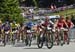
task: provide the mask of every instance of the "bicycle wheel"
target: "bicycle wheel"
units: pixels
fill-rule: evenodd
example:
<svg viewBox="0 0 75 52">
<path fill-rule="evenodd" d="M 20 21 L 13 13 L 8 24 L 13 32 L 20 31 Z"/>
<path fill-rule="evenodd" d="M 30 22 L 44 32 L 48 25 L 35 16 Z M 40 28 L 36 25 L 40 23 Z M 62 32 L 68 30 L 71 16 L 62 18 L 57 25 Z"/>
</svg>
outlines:
<svg viewBox="0 0 75 52">
<path fill-rule="evenodd" d="M 60 41 L 62 47 L 64 43 L 64 31 L 62 30 L 60 30 L 59 37 L 59 39 Z"/>
<path fill-rule="evenodd" d="M 12 37 L 12 42 L 14 46 L 15 44 L 16 38 L 16 34 L 13 34 Z"/>
<path fill-rule="evenodd" d="M 44 35 L 40 34 L 37 39 L 37 42 L 38 48 L 42 48 L 43 46 L 43 36 Z M 41 38 L 41 36 L 42 36 L 42 37 Z"/>
<path fill-rule="evenodd" d="M 3 43 L 5 47 L 6 45 L 6 35 L 3 35 Z"/>
<path fill-rule="evenodd" d="M 48 49 L 51 49 L 53 46 L 53 36 L 52 32 L 50 33 L 48 33 L 46 37 L 46 44 Z"/>
<path fill-rule="evenodd" d="M 25 43 L 26 47 L 28 44 L 28 38 L 26 33 Z"/>
<path fill-rule="evenodd" d="M 68 45 L 70 41 L 69 38 L 68 32 L 65 32 L 64 35 L 64 42 L 65 40 Z"/>
<path fill-rule="evenodd" d="M 29 34 L 28 37 L 28 42 L 29 46 L 31 46 L 32 38 L 32 34 Z"/>
<path fill-rule="evenodd" d="M 24 41 L 24 34 L 22 32 L 21 36 L 22 44 Z"/>
</svg>

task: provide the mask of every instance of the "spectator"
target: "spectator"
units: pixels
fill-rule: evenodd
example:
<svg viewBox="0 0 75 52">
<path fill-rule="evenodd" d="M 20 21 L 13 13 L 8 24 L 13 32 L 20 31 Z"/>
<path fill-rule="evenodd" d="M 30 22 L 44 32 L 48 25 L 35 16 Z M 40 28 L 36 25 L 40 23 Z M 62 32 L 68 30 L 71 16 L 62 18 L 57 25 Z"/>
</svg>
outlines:
<svg viewBox="0 0 75 52">
<path fill-rule="evenodd" d="M 54 6 L 52 4 L 50 7 L 51 10 L 54 10 Z"/>
<path fill-rule="evenodd" d="M 32 8 L 29 9 L 30 13 L 33 13 L 34 9 L 30 9 Z"/>
<path fill-rule="evenodd" d="M 55 12 L 56 6 L 55 4 L 51 4 L 50 8 L 53 12 L 54 10 Z"/>
<path fill-rule="evenodd" d="M 53 6 L 55 10 L 57 8 L 55 4 L 54 6 Z"/>
</svg>

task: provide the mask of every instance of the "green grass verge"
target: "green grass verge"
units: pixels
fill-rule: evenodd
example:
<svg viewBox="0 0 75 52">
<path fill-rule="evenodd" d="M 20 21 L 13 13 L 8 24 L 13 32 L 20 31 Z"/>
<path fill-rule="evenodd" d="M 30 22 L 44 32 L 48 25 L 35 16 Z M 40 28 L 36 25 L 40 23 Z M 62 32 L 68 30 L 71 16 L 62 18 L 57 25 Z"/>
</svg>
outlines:
<svg viewBox="0 0 75 52">
<path fill-rule="evenodd" d="M 47 14 L 50 15 L 67 15 L 65 16 L 75 14 L 75 9 L 69 9 L 67 10 L 58 12 Z"/>
</svg>

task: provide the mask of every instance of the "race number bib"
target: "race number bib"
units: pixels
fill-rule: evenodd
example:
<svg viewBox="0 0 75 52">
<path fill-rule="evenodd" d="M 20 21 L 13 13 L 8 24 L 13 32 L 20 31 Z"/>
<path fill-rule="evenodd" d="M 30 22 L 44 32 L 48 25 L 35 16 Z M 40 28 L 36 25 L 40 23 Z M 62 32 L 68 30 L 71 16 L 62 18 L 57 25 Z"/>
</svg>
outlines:
<svg viewBox="0 0 75 52">
<path fill-rule="evenodd" d="M 9 34 L 9 31 L 6 31 L 5 34 Z"/>
<path fill-rule="evenodd" d="M 52 29 L 48 26 L 47 29 L 50 30 Z"/>
<path fill-rule="evenodd" d="M 30 33 L 32 31 L 28 30 L 27 29 L 27 33 Z"/>
</svg>

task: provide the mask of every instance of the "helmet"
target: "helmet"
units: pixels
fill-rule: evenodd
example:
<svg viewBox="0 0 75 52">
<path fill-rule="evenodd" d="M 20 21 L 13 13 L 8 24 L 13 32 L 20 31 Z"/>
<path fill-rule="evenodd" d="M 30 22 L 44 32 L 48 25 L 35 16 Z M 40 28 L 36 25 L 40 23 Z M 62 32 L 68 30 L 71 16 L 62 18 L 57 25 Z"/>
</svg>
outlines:
<svg viewBox="0 0 75 52">
<path fill-rule="evenodd" d="M 7 20 L 5 23 L 5 25 L 8 24 L 6 25 L 10 24 Z"/>
<path fill-rule="evenodd" d="M 60 19 L 64 19 L 64 16 L 62 15 L 61 14 Z"/>
<path fill-rule="evenodd" d="M 45 19 L 47 22 L 49 19 L 47 15 Z"/>
<path fill-rule="evenodd" d="M 14 24 L 17 22 L 13 21 Z"/>
<path fill-rule="evenodd" d="M 67 16 L 66 19 L 67 20 L 71 20 L 71 17 Z"/>
</svg>

